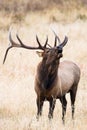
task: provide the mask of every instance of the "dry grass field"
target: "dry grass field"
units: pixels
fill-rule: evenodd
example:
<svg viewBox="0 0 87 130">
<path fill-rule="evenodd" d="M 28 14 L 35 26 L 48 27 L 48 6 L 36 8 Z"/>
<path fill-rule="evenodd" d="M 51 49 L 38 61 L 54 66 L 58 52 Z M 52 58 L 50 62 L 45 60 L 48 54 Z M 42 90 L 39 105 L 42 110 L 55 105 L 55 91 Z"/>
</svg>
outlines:
<svg viewBox="0 0 87 130">
<path fill-rule="evenodd" d="M 87 13 L 86 9 L 82 8 L 79 10 L 74 8 L 74 10 L 72 11 L 66 9 L 62 12 L 56 8 L 49 8 L 49 9 L 38 11 L 31 11 L 26 13 L 28 14 L 22 16 L 22 13 L 17 14 L 9 12 L 7 13 L 3 9 L 0 13 L 0 130 L 83 130 L 81 129 L 87 130 L 87 99 L 86 101 L 87 95 Z M 64 49 L 64 55 L 61 61 L 66 59 L 71 60 L 78 64 L 81 70 L 81 79 L 79 84 L 78 89 L 76 100 L 75 119 L 76 120 L 72 121 L 71 116 L 71 111 L 70 98 L 68 94 L 67 96 L 68 104 L 67 108 L 66 119 L 66 123 L 64 127 L 62 124 L 61 115 L 61 105 L 58 99 L 54 113 L 54 118 L 50 123 L 47 117 L 49 106 L 48 102 L 45 102 L 43 109 L 43 114 L 39 121 L 36 120 L 36 110 L 37 112 L 36 103 L 36 95 L 34 89 L 34 80 L 37 66 L 41 59 L 37 55 L 35 51 L 33 51 L 22 49 L 14 48 L 9 51 L 5 64 L 3 66 L 3 59 L 5 51 L 8 46 L 9 42 L 8 37 L 8 30 L 11 25 L 13 29 L 12 32 L 12 36 L 15 41 L 17 41 L 15 35 L 17 31 L 18 33 L 24 43 L 28 45 L 35 46 L 37 45 L 35 37 L 37 34 L 42 44 L 43 42 L 44 44 L 47 34 L 49 38 L 49 44 L 54 45 L 54 35 L 52 29 L 58 34 L 62 41 L 65 35 L 67 35 L 69 40 L 68 43 Z"/>
</svg>

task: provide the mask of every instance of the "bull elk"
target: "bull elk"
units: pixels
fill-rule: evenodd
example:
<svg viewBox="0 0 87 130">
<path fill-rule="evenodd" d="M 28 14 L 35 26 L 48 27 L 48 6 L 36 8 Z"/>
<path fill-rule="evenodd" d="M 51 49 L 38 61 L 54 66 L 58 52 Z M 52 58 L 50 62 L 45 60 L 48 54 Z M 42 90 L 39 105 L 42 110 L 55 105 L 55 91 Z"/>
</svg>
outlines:
<svg viewBox="0 0 87 130">
<path fill-rule="evenodd" d="M 65 38 L 63 42 L 60 42 L 60 40 L 54 31 L 55 37 L 54 47 L 51 47 L 48 43 L 48 36 L 45 43 L 43 46 L 42 46 L 37 36 L 36 35 L 37 44 L 38 42 L 38 47 L 31 47 L 24 44 L 21 40 L 17 34 L 16 36 L 17 38 L 20 44 L 19 44 L 14 41 L 13 40 L 11 36 L 11 31 L 9 34 L 9 39 L 11 43 L 11 46 L 7 48 L 4 59 L 3 63 L 5 62 L 7 54 L 10 48 L 15 47 L 21 47 L 26 49 L 39 50 L 43 50 L 40 52 L 38 52 L 41 57 L 42 57 L 42 61 L 38 64 L 36 77 L 35 80 L 35 89 L 37 96 L 36 103 L 37 101 L 37 118 L 42 115 L 42 109 L 44 101 L 49 101 L 49 113 L 48 115 L 49 119 L 53 118 L 53 112 L 55 107 L 56 99 L 59 99 L 62 105 L 62 116 L 63 124 L 65 121 L 65 116 L 67 104 L 66 95 L 66 93 L 70 93 L 71 102 L 72 112 L 72 119 L 74 119 L 74 113 L 75 105 L 74 107 L 76 97 L 77 89 L 78 84 L 80 79 L 80 70 L 78 66 L 74 63 L 70 61 L 66 61 L 60 62 L 60 58 L 64 57 L 63 56 L 63 48 L 66 44 L 68 40 L 68 39 L 65 35 Z M 57 39 L 59 42 L 61 44 L 57 45 L 57 43 Z"/>
</svg>

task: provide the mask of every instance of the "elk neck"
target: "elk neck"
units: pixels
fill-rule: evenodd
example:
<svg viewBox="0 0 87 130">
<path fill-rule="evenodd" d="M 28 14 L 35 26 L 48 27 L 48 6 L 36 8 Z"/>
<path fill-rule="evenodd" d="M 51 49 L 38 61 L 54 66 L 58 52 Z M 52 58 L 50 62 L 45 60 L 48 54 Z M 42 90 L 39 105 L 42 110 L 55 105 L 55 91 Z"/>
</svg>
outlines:
<svg viewBox="0 0 87 130">
<path fill-rule="evenodd" d="M 39 77 L 41 86 L 43 89 L 47 89 L 46 90 L 51 88 L 57 77 L 59 62 L 59 61 L 51 63 L 52 64 L 46 65 L 45 61 L 41 60 L 43 61 L 39 64 Z"/>
</svg>

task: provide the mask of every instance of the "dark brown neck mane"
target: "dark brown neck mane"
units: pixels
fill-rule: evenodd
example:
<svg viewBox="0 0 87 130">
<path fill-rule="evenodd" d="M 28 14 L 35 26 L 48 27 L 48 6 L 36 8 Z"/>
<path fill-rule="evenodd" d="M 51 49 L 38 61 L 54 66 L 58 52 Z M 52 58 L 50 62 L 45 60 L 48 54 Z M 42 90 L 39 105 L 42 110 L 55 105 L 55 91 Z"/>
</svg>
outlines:
<svg viewBox="0 0 87 130">
<path fill-rule="evenodd" d="M 45 61 L 41 60 L 43 61 L 40 63 L 39 73 L 39 77 L 41 85 L 42 88 L 46 89 L 50 89 L 53 83 L 57 76 L 58 69 L 59 63 L 55 63 L 55 62 L 51 64 L 47 65 L 46 65 Z"/>
</svg>

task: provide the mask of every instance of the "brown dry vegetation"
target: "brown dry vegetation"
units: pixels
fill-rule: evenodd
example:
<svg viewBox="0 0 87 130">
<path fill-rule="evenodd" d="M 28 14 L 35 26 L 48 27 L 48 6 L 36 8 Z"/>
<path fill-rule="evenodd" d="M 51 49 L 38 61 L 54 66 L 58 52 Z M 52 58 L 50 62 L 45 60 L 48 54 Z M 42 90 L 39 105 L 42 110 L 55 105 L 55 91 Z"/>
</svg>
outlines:
<svg viewBox="0 0 87 130">
<path fill-rule="evenodd" d="M 87 129 L 87 100 L 86 102 L 87 94 L 87 64 L 87 21 L 86 0 L 82 1 L 83 5 L 79 0 L 77 2 L 69 0 L 64 1 L 62 0 L 51 0 L 49 5 L 49 0 L 45 0 L 43 3 L 41 0 L 38 0 L 30 2 L 30 0 L 21 0 L 18 2 L 15 0 L 1 0 L 0 3 L 0 130 L 59 130 L 78 130 Z M 68 94 L 67 96 L 68 104 L 66 116 L 66 125 L 64 126 L 62 125 L 61 114 L 61 105 L 58 100 L 56 106 L 54 113 L 54 117 L 50 124 L 47 117 L 49 104 L 46 102 L 43 108 L 43 115 L 41 119 L 37 123 L 36 116 L 36 95 L 34 89 L 34 81 L 37 65 L 41 59 L 37 56 L 35 52 L 27 50 L 14 48 L 9 52 L 5 65 L 2 64 L 5 51 L 9 43 L 8 36 L 8 31 L 10 26 L 14 27 L 12 33 L 14 39 L 16 40 L 15 36 L 17 29 L 20 36 L 24 43 L 31 46 L 36 45 L 35 35 L 38 34 L 40 40 L 43 44 L 48 34 L 49 38 L 49 42 L 52 46 L 54 41 L 54 36 L 51 29 L 55 30 L 62 40 L 66 34 L 69 39 L 67 46 L 64 49 L 64 56 L 61 60 L 67 59 L 71 60 L 75 62 L 80 66 L 81 70 L 81 79 L 78 88 L 76 103 L 75 118 L 74 122 L 72 122 L 71 117 L 71 112 L 70 99 Z"/>
</svg>

